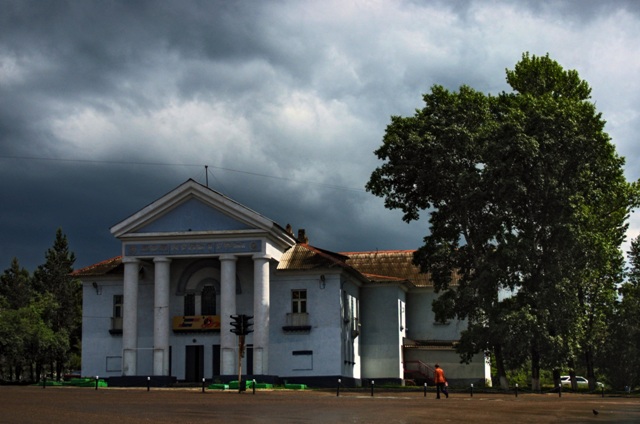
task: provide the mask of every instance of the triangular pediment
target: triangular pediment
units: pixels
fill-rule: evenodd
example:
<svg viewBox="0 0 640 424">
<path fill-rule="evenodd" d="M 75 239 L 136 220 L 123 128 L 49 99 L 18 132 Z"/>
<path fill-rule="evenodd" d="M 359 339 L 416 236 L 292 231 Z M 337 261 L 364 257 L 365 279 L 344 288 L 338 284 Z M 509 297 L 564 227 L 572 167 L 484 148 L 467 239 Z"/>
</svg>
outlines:
<svg viewBox="0 0 640 424">
<path fill-rule="evenodd" d="M 236 231 L 260 231 L 270 233 L 283 233 L 282 229 L 269 219 L 221 194 L 192 180 L 189 180 L 167 194 L 111 228 L 111 233 L 119 239 L 128 235 L 137 236 L 145 234 L 183 233 L 206 232 L 212 233 Z"/>
<path fill-rule="evenodd" d="M 179 232 L 202 231 L 223 231 L 246 230 L 252 229 L 252 227 L 236 219 L 205 203 L 197 198 L 193 197 L 188 199 L 149 223 L 135 230 L 134 233 L 156 233 Z"/>
</svg>

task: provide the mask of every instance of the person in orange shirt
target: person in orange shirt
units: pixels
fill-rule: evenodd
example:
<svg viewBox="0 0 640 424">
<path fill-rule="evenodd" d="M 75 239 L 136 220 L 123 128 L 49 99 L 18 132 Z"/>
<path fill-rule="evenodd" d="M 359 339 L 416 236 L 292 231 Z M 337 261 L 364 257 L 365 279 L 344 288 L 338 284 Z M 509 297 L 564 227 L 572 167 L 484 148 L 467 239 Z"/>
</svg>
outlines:
<svg viewBox="0 0 640 424">
<path fill-rule="evenodd" d="M 437 399 L 440 399 L 440 393 L 442 392 L 448 399 L 447 381 L 444 372 L 442 368 L 440 368 L 439 364 L 435 364 L 434 377 L 434 381 L 436 385 Z"/>
</svg>

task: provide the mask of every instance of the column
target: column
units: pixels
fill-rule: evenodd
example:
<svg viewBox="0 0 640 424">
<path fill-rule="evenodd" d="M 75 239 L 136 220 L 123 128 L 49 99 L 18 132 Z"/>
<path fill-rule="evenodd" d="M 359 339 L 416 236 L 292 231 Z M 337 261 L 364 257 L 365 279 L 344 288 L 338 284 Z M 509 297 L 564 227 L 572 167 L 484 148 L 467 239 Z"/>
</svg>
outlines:
<svg viewBox="0 0 640 424">
<path fill-rule="evenodd" d="M 230 332 L 231 328 L 230 324 L 231 320 L 230 316 L 236 314 L 236 262 L 237 258 L 233 255 L 222 255 L 219 259 L 221 263 L 221 313 L 220 317 L 221 321 L 220 339 L 221 343 L 221 375 L 233 375 L 237 374 L 237 366 L 236 362 L 237 352 L 237 346 L 236 335 Z"/>
<path fill-rule="evenodd" d="M 254 374 L 259 375 L 268 375 L 268 369 L 269 322 L 270 298 L 270 285 L 269 262 L 270 257 L 267 255 L 257 255 L 253 257 L 254 265 L 254 327 L 253 339 L 254 359 Z"/>
<path fill-rule="evenodd" d="M 139 269 L 140 263 L 138 259 L 124 257 L 122 260 L 124 267 L 123 300 L 123 334 L 122 338 L 123 354 L 123 366 L 122 371 L 124 376 L 135 376 L 137 372 L 137 315 L 138 283 Z"/>
<path fill-rule="evenodd" d="M 159 376 L 166 376 L 170 375 L 169 364 L 169 348 L 170 326 L 169 306 L 170 288 L 170 264 L 171 260 L 165 257 L 157 257 L 153 259 L 155 264 L 154 297 L 154 340 L 153 363 L 153 374 Z"/>
</svg>

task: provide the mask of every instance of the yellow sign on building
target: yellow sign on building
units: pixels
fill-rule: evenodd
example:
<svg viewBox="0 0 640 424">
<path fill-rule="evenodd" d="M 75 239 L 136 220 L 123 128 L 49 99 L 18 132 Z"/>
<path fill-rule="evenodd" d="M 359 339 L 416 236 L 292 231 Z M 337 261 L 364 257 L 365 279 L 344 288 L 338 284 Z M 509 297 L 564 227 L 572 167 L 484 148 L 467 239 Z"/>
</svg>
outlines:
<svg viewBox="0 0 640 424">
<path fill-rule="evenodd" d="M 173 316 L 173 332 L 207 331 L 220 330 L 220 316 L 216 315 L 197 315 L 193 316 Z"/>
</svg>

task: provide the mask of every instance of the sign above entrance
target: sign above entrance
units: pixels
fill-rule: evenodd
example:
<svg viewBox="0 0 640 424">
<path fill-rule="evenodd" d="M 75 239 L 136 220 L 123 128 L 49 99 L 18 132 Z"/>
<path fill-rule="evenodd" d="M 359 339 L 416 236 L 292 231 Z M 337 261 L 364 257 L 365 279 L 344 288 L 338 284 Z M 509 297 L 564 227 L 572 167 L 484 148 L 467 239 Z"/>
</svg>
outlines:
<svg viewBox="0 0 640 424">
<path fill-rule="evenodd" d="M 254 253 L 262 251 L 262 240 L 243 240 L 241 241 L 194 242 L 156 243 L 139 243 L 127 244 L 124 246 L 125 256 L 185 256 L 201 254 L 216 254 L 239 253 Z"/>
<path fill-rule="evenodd" d="M 220 316 L 197 315 L 195 316 L 174 316 L 172 324 L 174 332 L 209 331 L 220 330 Z"/>
</svg>

